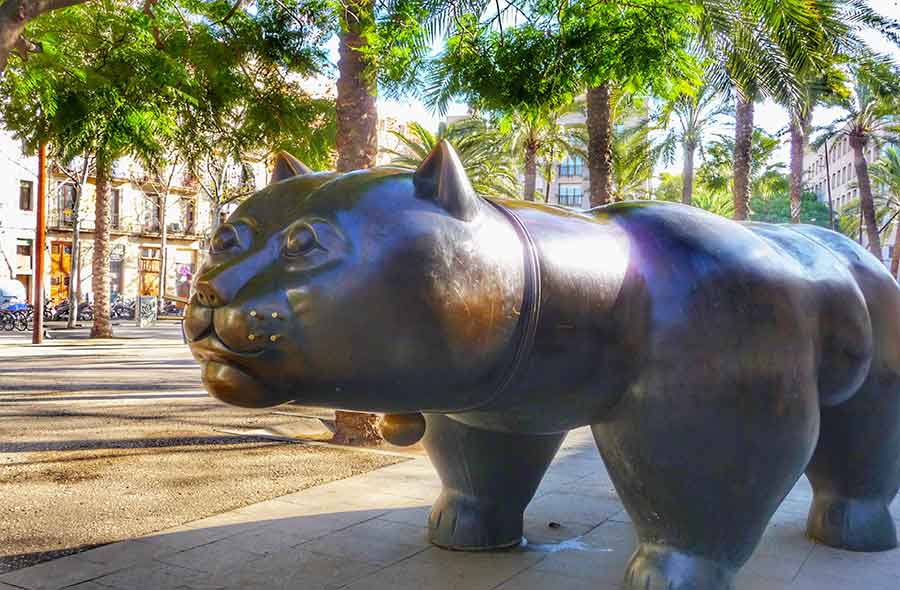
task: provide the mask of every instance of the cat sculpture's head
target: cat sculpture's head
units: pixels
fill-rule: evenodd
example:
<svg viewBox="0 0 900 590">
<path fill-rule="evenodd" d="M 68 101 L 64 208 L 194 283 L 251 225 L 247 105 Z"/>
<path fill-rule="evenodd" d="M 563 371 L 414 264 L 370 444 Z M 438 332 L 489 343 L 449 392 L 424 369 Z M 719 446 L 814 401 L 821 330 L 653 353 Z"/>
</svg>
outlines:
<svg viewBox="0 0 900 590">
<path fill-rule="evenodd" d="M 203 383 L 212 395 L 230 404 L 260 408 L 294 400 L 309 405 L 382 412 L 458 411 L 479 406 L 491 392 L 484 386 L 504 363 L 515 330 L 522 283 L 522 253 L 515 231 L 486 202 L 475 194 L 452 147 L 442 141 L 415 171 L 382 167 L 343 174 L 311 172 L 291 156 L 279 155 L 271 184 L 248 198 L 212 235 L 206 259 L 198 271 L 183 325 L 194 357 L 201 363 Z"/>
</svg>

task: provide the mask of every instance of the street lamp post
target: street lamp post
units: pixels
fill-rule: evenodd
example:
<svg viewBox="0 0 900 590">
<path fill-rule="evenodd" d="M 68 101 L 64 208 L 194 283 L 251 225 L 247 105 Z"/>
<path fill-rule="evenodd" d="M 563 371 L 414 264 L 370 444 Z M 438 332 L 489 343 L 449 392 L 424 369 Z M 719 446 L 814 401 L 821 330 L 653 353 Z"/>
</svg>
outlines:
<svg viewBox="0 0 900 590">
<path fill-rule="evenodd" d="M 43 338 L 43 308 L 44 304 L 43 297 L 44 255 L 46 236 L 46 158 L 47 146 L 46 142 L 40 142 L 38 157 L 38 178 L 37 197 L 36 234 L 34 255 L 35 259 L 34 267 L 35 271 L 33 307 L 33 326 L 32 343 L 41 345 Z"/>
</svg>

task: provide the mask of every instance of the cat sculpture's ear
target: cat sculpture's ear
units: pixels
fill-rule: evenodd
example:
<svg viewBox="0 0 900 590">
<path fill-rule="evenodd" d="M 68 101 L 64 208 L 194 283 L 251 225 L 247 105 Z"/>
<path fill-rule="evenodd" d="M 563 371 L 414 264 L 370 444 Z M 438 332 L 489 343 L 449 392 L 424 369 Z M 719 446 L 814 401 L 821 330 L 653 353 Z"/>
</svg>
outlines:
<svg viewBox="0 0 900 590">
<path fill-rule="evenodd" d="M 468 221 L 475 217 L 478 211 L 478 198 L 454 149 L 448 141 L 441 140 L 419 166 L 414 175 L 415 195 L 419 198 L 433 201 L 453 216 Z"/>
<path fill-rule="evenodd" d="M 270 184 L 293 177 L 311 173 L 312 170 L 295 157 L 285 151 L 281 151 L 276 155 L 272 173 L 270 180 Z"/>
</svg>

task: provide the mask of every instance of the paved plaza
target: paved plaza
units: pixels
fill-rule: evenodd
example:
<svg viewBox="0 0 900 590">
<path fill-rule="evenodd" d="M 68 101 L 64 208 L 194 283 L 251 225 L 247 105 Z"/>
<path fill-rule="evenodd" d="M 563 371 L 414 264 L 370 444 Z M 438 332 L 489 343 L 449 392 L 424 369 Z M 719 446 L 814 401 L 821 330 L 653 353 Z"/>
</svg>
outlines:
<svg viewBox="0 0 900 590">
<path fill-rule="evenodd" d="M 25 453 L 109 453 L 141 451 L 145 473 L 171 472 L 171 462 L 153 466 L 155 448 L 168 451 L 160 436 L 204 445 L 205 460 L 194 465 L 194 485 L 187 482 L 160 512 L 179 520 L 136 526 L 134 508 L 114 514 L 121 530 L 159 531 L 116 536 L 123 541 L 0 574 L 0 590 L 21 589 L 136 590 L 317 589 L 382 590 L 617 590 L 635 541 L 634 531 L 607 475 L 587 428 L 571 433 L 526 513 L 526 546 L 503 552 L 461 553 L 432 548 L 426 541 L 425 524 L 429 506 L 439 493 L 439 480 L 425 456 L 392 457 L 389 465 L 362 451 L 322 449 L 331 455 L 311 454 L 304 443 L 258 449 L 259 441 L 227 439 L 227 445 L 210 445 L 209 437 L 239 427 L 286 427 L 294 418 L 233 408 L 214 402 L 199 389 L 199 372 L 181 342 L 177 326 L 166 325 L 149 332 L 122 326 L 117 341 L 85 341 L 86 333 L 57 331 L 44 347 L 23 346 L 25 337 L 7 333 L 0 337 L 0 405 L 5 417 L 6 470 Z M 736 580 L 737 590 L 900 590 L 900 551 L 863 555 L 816 545 L 803 536 L 811 489 L 803 478 L 776 513 L 757 551 Z M 94 486 L 109 491 L 94 497 L 53 494 L 29 508 L 35 514 L 29 526 L 33 537 L 49 538 L 55 529 L 37 526 L 40 506 L 60 514 L 57 528 L 89 529 L 109 520 L 119 498 L 101 501 L 94 499 L 117 494 L 117 479 L 127 479 L 114 473 Z M 166 492 L 166 480 L 146 477 L 122 456 L 120 472 L 135 475 L 147 492 Z M 221 508 L 186 520 L 178 510 L 200 500 L 208 509 L 213 490 L 219 492 Z M 301 491 L 279 492 L 273 481 L 286 475 L 295 478 L 278 485 L 296 485 Z M 16 498 L 8 487 L 5 506 L 24 505 L 30 498 Z M 223 476 L 213 488 L 203 482 L 203 470 Z M 254 452 L 277 460 L 263 473 Z M 28 535 L 4 522 L 7 539 Z M 295 476 L 285 469 L 294 463 L 306 471 Z M 86 504 L 72 517 L 67 504 Z M 48 458 L 29 454 L 25 460 L 40 463 Z M 894 501 L 893 514 L 900 521 L 900 502 Z M 28 440 L 41 440 L 46 448 L 25 444 Z M 87 465 L 80 454 L 72 465 Z"/>
<path fill-rule="evenodd" d="M 109 545 L 0 576 L 0 588 L 104 590 L 172 589 L 189 590 L 257 589 L 440 590 L 597 590 L 616 589 L 635 542 L 633 530 L 604 470 L 587 428 L 571 433 L 526 514 L 527 546 L 504 552 L 459 554 L 432 547 L 426 542 L 424 526 L 429 504 L 439 492 L 439 482 L 426 458 L 415 459 L 235 510 L 132 540 Z M 758 550 L 736 580 L 737 590 L 897 590 L 900 586 L 900 551 L 862 555 L 811 544 L 803 535 L 810 490 L 805 478 L 796 486 L 773 519 Z M 895 502 L 892 513 L 900 521 L 900 504 Z"/>
</svg>

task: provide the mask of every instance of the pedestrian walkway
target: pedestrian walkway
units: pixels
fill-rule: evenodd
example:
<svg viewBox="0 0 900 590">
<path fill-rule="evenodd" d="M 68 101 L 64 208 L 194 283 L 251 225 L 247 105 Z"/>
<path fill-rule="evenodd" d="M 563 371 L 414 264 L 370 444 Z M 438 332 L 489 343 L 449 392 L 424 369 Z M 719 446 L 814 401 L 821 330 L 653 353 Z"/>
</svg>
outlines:
<svg viewBox="0 0 900 590">
<path fill-rule="evenodd" d="M 587 428 L 571 433 L 526 514 L 527 545 L 505 552 L 471 553 L 449 552 L 429 545 L 425 538 L 425 522 L 431 501 L 439 494 L 440 484 L 426 458 L 415 459 L 135 539 L 106 546 L 0 576 L 0 589 L 155 590 L 309 590 L 346 588 L 350 590 L 616 590 L 636 541 L 632 527 L 611 485 Z M 897 590 L 900 586 L 900 550 L 875 554 L 848 553 L 813 544 L 803 534 L 811 493 L 805 478 L 796 486 L 773 519 L 758 549 L 736 580 L 736 590 Z M 894 502 L 893 514 L 900 521 L 900 503 Z"/>
</svg>

